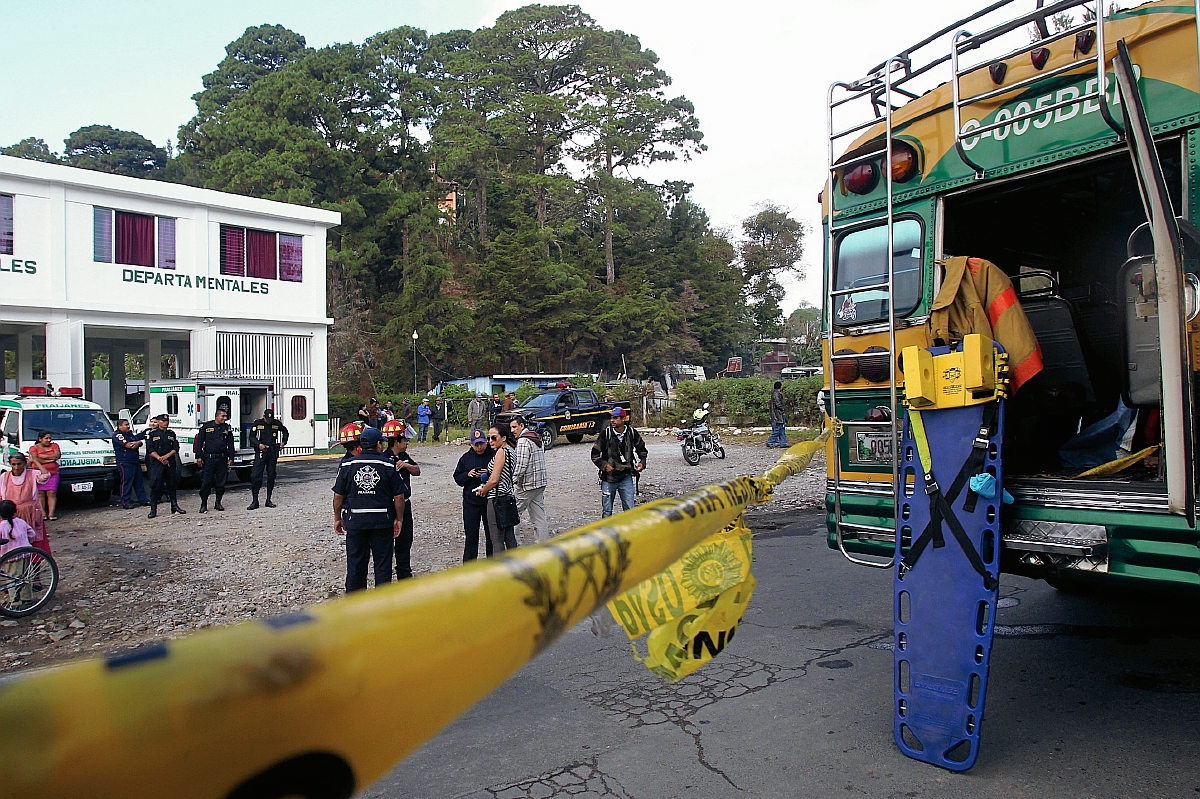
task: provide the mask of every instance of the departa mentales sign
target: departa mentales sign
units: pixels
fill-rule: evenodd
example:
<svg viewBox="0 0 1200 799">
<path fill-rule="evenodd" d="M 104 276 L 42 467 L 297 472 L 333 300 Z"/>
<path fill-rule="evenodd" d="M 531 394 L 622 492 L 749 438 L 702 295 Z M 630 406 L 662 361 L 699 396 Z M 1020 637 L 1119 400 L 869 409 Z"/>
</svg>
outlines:
<svg viewBox="0 0 1200 799">
<path fill-rule="evenodd" d="M 244 279 L 236 277 L 212 277 L 201 275 L 191 275 L 159 270 L 147 270 L 122 268 L 122 282 L 170 286 L 257 294 L 269 294 L 269 283 Z"/>
</svg>

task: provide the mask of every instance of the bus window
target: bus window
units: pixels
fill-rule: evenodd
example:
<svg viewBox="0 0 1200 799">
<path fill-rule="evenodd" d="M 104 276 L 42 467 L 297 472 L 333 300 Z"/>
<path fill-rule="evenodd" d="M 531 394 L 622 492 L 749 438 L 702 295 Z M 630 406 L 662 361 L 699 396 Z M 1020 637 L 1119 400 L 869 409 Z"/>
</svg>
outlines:
<svg viewBox="0 0 1200 799">
<path fill-rule="evenodd" d="M 835 290 L 887 283 L 887 263 L 885 257 L 887 246 L 887 228 L 883 224 L 847 233 L 838 243 L 834 281 Z M 914 219 L 902 219 L 895 222 L 893 236 L 894 289 L 897 317 L 905 316 L 915 310 L 920 300 L 922 286 L 923 232 L 921 223 Z M 838 297 L 834 303 L 834 323 L 839 326 L 869 323 L 887 319 L 888 313 L 886 290 L 876 290 Z"/>
</svg>

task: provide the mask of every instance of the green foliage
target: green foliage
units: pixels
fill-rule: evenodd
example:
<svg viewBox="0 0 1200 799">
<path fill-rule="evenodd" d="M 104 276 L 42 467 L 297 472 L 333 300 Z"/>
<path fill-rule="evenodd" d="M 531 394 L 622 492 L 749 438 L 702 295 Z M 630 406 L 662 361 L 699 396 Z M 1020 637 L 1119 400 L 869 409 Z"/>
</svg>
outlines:
<svg viewBox="0 0 1200 799">
<path fill-rule="evenodd" d="M 527 398 L 536 394 L 542 391 L 535 385 L 528 382 L 522 382 L 515 391 L 515 397 L 518 404 L 524 402 Z"/>
<path fill-rule="evenodd" d="M 342 424 L 357 420 L 357 408 L 365 401 L 354 394 L 336 393 L 330 393 L 328 397 L 329 416 L 342 419 Z"/>
<path fill-rule="evenodd" d="M 0 154 L 8 156 L 50 163 L 60 163 L 58 155 L 52 152 L 44 139 L 29 137 L 9 146 L 0 148 Z"/>
<path fill-rule="evenodd" d="M 743 221 L 742 228 L 744 238 L 739 248 L 751 312 L 759 338 L 771 338 L 778 337 L 784 324 L 780 305 L 785 292 L 777 277 L 788 271 L 804 278 L 802 262 L 805 225 L 791 217 L 787 210 L 773 203 L 761 203 L 757 212 Z"/>
<path fill-rule="evenodd" d="M 73 166 L 134 177 L 152 177 L 161 171 L 167 163 L 167 152 L 139 134 L 129 131 L 119 130 L 106 125 L 91 125 L 76 130 L 65 141 L 63 160 Z"/>
<path fill-rule="evenodd" d="M 676 389 L 676 415 L 685 418 L 708 401 L 713 417 L 729 417 L 731 424 L 770 425 L 769 401 L 774 381 L 758 378 L 736 378 L 704 381 L 687 381 L 680 383 Z M 787 423 L 814 426 L 822 424 L 821 415 L 816 404 L 816 395 L 823 385 L 823 377 L 808 378 L 782 381 L 787 415 Z"/>
</svg>

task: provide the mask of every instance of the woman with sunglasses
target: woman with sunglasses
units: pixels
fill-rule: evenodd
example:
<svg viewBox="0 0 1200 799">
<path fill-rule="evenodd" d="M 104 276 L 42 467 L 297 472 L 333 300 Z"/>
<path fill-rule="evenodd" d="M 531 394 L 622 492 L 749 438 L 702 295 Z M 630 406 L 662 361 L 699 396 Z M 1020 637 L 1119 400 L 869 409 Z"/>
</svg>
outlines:
<svg viewBox="0 0 1200 799">
<path fill-rule="evenodd" d="M 491 538 L 493 553 L 497 555 L 508 549 L 515 549 L 518 545 L 515 533 L 515 524 L 501 526 L 499 522 L 504 513 L 497 514 L 497 503 L 504 503 L 515 508 L 515 497 L 513 483 L 516 441 L 507 423 L 498 422 L 488 430 L 488 441 L 495 454 L 491 463 L 489 477 L 475 492 L 478 497 L 487 497 L 487 521 L 488 533 Z"/>
<path fill-rule="evenodd" d="M 0 475 L 0 500 L 9 500 L 16 504 L 16 516 L 26 522 L 34 532 L 34 536 L 30 538 L 30 543 L 50 555 L 50 549 L 46 529 L 45 518 L 38 497 L 38 486 L 50 479 L 50 474 L 42 463 L 35 459 L 36 473 L 31 473 L 28 468 L 28 460 L 25 454 L 15 450 L 9 454 L 10 471 Z"/>
</svg>

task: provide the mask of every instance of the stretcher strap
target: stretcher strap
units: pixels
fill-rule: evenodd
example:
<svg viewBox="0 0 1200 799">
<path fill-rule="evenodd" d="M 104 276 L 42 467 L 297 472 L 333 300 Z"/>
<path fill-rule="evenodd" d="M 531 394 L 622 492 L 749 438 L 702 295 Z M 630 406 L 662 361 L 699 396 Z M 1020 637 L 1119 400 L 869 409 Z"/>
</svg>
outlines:
<svg viewBox="0 0 1200 799">
<path fill-rule="evenodd" d="M 981 469 L 990 443 L 991 430 L 996 418 L 997 403 L 990 403 L 985 406 L 978 436 L 973 443 L 971 454 L 960 470 L 949 490 L 943 495 L 933 475 L 932 459 L 921 413 L 913 409 L 908 410 L 918 454 L 924 474 L 925 490 L 930 502 L 930 519 L 928 525 L 913 542 L 900 565 L 902 573 L 912 569 L 931 541 L 935 549 L 946 546 L 940 525 L 944 520 L 975 571 L 980 574 L 987 590 L 993 590 L 997 584 L 995 579 L 988 571 L 979 554 L 954 513 L 951 504 L 967 484 L 970 477 Z M 968 496 L 963 509 L 973 514 L 977 495 L 968 489 Z"/>
</svg>

